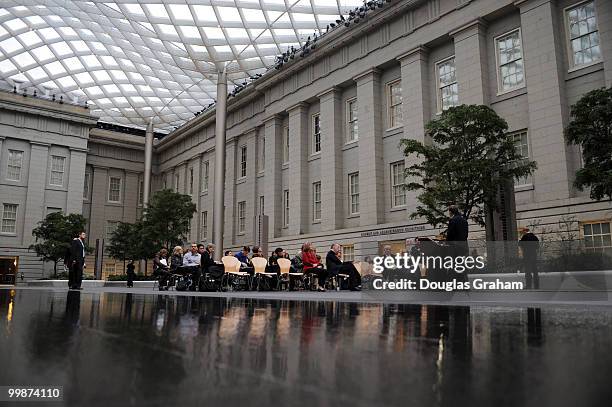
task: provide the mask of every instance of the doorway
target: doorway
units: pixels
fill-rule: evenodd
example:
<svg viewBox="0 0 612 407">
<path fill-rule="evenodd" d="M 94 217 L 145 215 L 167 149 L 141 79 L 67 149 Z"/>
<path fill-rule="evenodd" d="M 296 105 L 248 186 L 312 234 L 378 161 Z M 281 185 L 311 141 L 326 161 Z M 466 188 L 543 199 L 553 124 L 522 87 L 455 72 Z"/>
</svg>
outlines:
<svg viewBox="0 0 612 407">
<path fill-rule="evenodd" d="M 16 275 L 18 270 L 19 261 L 19 257 L 14 257 L 0 256 L 0 284 L 15 284 Z"/>
</svg>

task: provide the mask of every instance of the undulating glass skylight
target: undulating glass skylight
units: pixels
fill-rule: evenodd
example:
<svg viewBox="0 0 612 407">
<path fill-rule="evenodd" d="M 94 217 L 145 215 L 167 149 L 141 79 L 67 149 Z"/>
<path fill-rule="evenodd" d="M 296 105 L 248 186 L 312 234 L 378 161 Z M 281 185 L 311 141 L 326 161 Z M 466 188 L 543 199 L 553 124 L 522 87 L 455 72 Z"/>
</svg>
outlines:
<svg viewBox="0 0 612 407">
<path fill-rule="evenodd" d="M 0 9 L 0 86 L 6 89 L 36 89 L 39 96 L 48 97 L 63 95 L 67 101 L 90 104 L 93 111 L 101 120 L 123 125 L 143 127 L 152 117 L 157 130 L 168 131 L 190 119 L 197 112 L 215 100 L 217 72 L 227 65 L 230 90 L 245 79 L 264 72 L 274 65 L 276 55 L 283 53 L 291 46 L 300 47 L 311 35 L 324 33 L 326 25 L 355 7 L 364 4 L 361 0 L 122 0 L 115 1 L 4 0 Z"/>
</svg>

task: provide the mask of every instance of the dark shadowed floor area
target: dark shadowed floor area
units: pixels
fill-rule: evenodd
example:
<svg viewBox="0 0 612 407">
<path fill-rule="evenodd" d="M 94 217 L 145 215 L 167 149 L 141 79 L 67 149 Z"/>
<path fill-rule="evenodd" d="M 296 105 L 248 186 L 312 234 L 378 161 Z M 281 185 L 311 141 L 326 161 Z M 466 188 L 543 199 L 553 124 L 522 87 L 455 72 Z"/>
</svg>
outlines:
<svg viewBox="0 0 612 407">
<path fill-rule="evenodd" d="M 106 406 L 452 406 L 586 406 L 605 405 L 612 395 L 612 309 L 604 307 L 547 306 L 543 308 L 356 303 L 332 301 L 302 301 L 125 293 L 0 289 L 0 385 L 62 385 L 65 393 L 63 403 L 35 403 L 31 405 Z"/>
</svg>

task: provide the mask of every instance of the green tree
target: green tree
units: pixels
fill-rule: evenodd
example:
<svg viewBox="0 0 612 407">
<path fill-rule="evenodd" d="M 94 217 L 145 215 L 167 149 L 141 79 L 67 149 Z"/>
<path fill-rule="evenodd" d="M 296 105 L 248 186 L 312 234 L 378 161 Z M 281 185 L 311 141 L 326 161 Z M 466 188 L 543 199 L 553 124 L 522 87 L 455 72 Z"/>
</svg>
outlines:
<svg viewBox="0 0 612 407">
<path fill-rule="evenodd" d="M 120 222 L 110 238 L 109 243 L 106 248 L 110 256 L 115 259 L 123 261 L 124 267 L 124 273 L 125 271 L 125 262 L 127 258 L 134 258 L 135 247 L 134 243 L 138 241 L 139 237 L 135 233 L 135 224 Z"/>
<path fill-rule="evenodd" d="M 37 227 L 32 230 L 32 234 L 36 239 L 36 243 L 29 246 L 29 250 L 34 250 L 39 257 L 44 261 L 52 261 L 54 264 L 54 271 L 53 276 L 57 278 L 57 265 L 60 260 L 64 259 L 66 252 L 69 248 L 72 240 L 77 234 L 85 229 L 86 220 L 81 214 L 71 214 L 65 215 L 60 212 L 55 212 L 47 215 L 44 220 L 39 222 Z"/>
<path fill-rule="evenodd" d="M 605 198 L 612 199 L 612 87 L 607 89 L 599 89 L 586 93 L 571 109 L 571 121 L 567 127 L 565 133 L 567 143 L 581 146 L 583 161 L 583 167 L 576 172 L 575 186 L 582 191 L 586 187 L 590 187 L 590 198 L 600 200 Z"/>
<path fill-rule="evenodd" d="M 400 142 L 406 156 L 418 159 L 406 169 L 406 190 L 421 191 L 418 197 L 419 204 L 410 218 L 422 217 L 435 228 L 448 222 L 447 212 L 448 206 L 452 204 L 457 205 L 463 215 L 485 227 L 486 211 L 497 210 L 497 196 L 501 185 L 505 182 L 527 176 L 535 171 L 536 163 L 522 157 L 516 150 L 513 137 L 507 133 L 508 124 L 489 107 L 482 105 L 462 105 L 445 110 L 438 119 L 430 121 L 426 126 L 426 135 L 431 142 L 424 143 L 410 139 L 404 139 Z"/>
<path fill-rule="evenodd" d="M 143 213 L 141 236 L 139 239 L 146 239 L 147 243 L 143 244 L 142 251 L 148 251 L 155 247 L 157 251 L 160 247 L 171 247 L 182 243 L 185 239 L 190 226 L 190 221 L 193 215 L 196 211 L 196 206 L 192 201 L 191 196 L 177 193 L 167 189 L 154 193 Z"/>
</svg>

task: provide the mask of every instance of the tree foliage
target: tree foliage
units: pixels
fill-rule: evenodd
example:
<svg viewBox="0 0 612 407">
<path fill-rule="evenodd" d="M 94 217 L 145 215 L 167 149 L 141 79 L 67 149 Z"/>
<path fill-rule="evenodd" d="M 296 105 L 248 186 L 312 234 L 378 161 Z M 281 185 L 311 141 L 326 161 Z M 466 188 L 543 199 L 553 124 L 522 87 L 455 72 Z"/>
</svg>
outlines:
<svg viewBox="0 0 612 407">
<path fill-rule="evenodd" d="M 72 240 L 77 234 L 85 229 L 86 220 L 81 214 L 71 214 L 65 215 L 60 212 L 55 212 L 47 215 L 44 220 L 39 222 L 37 227 L 32 230 L 32 234 L 36 239 L 35 243 L 29 246 L 29 250 L 34 250 L 39 257 L 44 261 L 52 261 L 54 264 L 54 277 L 57 277 L 57 263 L 64 258 L 66 252 L 69 248 Z M 87 252 L 91 250 L 86 247 Z"/>
<path fill-rule="evenodd" d="M 590 195 L 592 199 L 599 200 L 606 198 L 612 199 L 612 87 L 608 89 L 598 89 L 585 94 L 571 109 L 571 121 L 565 131 L 567 143 L 581 146 L 583 161 L 583 167 L 576 171 L 575 186 L 582 191 L 585 187 L 590 187 Z"/>
<path fill-rule="evenodd" d="M 410 218 L 422 217 L 435 228 L 448 222 L 447 210 L 450 204 L 457 205 L 464 216 L 484 227 L 486 217 L 485 210 L 497 210 L 497 196 L 501 185 L 510 180 L 517 179 L 530 175 L 536 169 L 536 163 L 522 157 L 516 149 L 513 137 L 507 133 L 508 124 L 489 107 L 482 105 L 461 105 L 444 111 L 438 119 L 430 121 L 426 126 L 426 135 L 429 142 L 424 143 L 411 139 L 403 139 L 401 143 L 405 155 L 412 158 L 414 163 L 406 169 L 406 190 L 421 191 L 418 197 L 419 203 Z"/>
<path fill-rule="evenodd" d="M 196 211 L 196 206 L 192 201 L 191 196 L 177 193 L 171 190 L 166 189 L 157 192 L 153 195 L 144 211 L 142 221 L 141 239 L 145 238 L 157 251 L 161 247 L 170 247 L 181 244 L 185 241 L 190 225 L 190 221 L 193 215 Z"/>
</svg>

